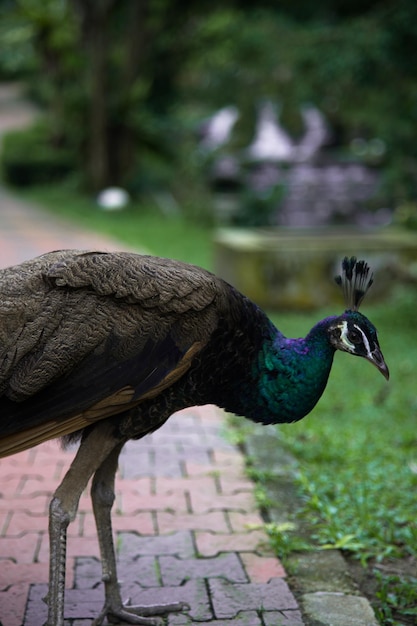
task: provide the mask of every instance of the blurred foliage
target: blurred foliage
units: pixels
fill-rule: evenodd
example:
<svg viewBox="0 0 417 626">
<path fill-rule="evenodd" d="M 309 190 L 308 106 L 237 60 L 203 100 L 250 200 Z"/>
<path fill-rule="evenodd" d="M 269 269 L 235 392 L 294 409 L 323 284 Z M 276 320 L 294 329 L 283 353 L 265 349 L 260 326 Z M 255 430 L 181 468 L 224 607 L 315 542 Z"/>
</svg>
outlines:
<svg viewBox="0 0 417 626">
<path fill-rule="evenodd" d="M 417 230 L 417 202 L 413 202 L 409 201 L 398 205 L 396 209 L 394 217 L 396 224 L 407 229 L 412 230 Z"/>
<path fill-rule="evenodd" d="M 45 106 L 55 145 L 70 145 L 86 185 L 94 190 L 108 184 L 122 184 L 136 191 L 147 185 L 180 188 L 179 181 L 183 176 L 183 195 L 191 188 L 194 195 L 201 187 L 201 174 L 207 164 L 203 159 L 190 168 L 190 153 L 196 145 L 198 124 L 221 106 L 235 104 L 240 112 L 229 149 L 238 150 L 248 145 L 253 135 L 257 106 L 268 98 L 280 104 L 282 123 L 295 138 L 303 133 L 301 106 L 311 102 L 324 113 L 333 131 L 332 145 L 348 147 L 356 138 L 372 144 L 375 139 L 385 150 L 383 165 L 386 201 L 395 204 L 415 201 L 417 194 L 417 76 L 415 70 L 415 52 L 417 41 L 417 4 L 412 0 L 354 0 L 283 1 L 263 0 L 255 4 L 243 0 L 225 0 L 218 2 L 167 0 L 3 0 L 0 4 L 0 75 L 31 77 L 32 94 Z"/>
<path fill-rule="evenodd" d="M 358 137 L 365 142 L 375 140 L 385 149 L 385 195 L 394 203 L 417 197 L 417 168 L 416 117 L 417 78 L 414 60 L 417 41 L 417 5 L 410 0 L 395 2 L 383 1 L 349 5 L 343 2 L 286 3 L 287 11 L 265 7 L 238 13 L 233 10 L 212 14 L 211 18 L 199 23 L 201 40 L 206 42 L 203 55 L 193 57 L 187 78 L 194 90 L 196 102 L 207 101 L 209 93 L 217 108 L 234 102 L 242 113 L 232 140 L 238 148 L 246 146 L 253 131 L 256 105 L 268 98 L 281 104 L 281 122 L 295 137 L 302 132 L 300 109 L 303 104 L 312 103 L 323 112 L 333 132 L 332 142 L 335 147 L 347 146 Z"/>
<path fill-rule="evenodd" d="M 50 130 L 45 123 L 41 122 L 28 129 L 11 131 L 4 136 L 2 147 L 2 174 L 13 186 L 24 187 L 36 184 L 48 183 L 61 180 L 74 172 L 74 154 L 64 145 L 54 145 Z"/>
<path fill-rule="evenodd" d="M 232 218 L 231 222 L 235 225 L 249 227 L 258 227 L 273 224 L 273 220 L 276 210 L 285 194 L 285 186 L 277 184 L 266 188 L 262 191 L 252 189 L 249 185 L 245 185 L 241 192 L 239 197 L 240 203 L 239 212 Z"/>
<path fill-rule="evenodd" d="M 30 86 L 32 94 L 45 108 L 54 144 L 69 143 L 77 156 L 76 163 L 88 188 L 96 190 L 112 183 L 135 187 L 146 177 L 137 173 L 156 157 L 162 162 L 174 162 L 178 137 L 172 117 L 172 104 L 178 97 L 176 90 L 177 68 L 182 68 L 181 57 L 188 44 L 188 37 L 179 37 L 187 12 L 186 7 L 173 2 L 151 0 L 147 2 L 104 0 L 91 1 L 69 0 L 11 0 L 3 5 L 3 14 L 8 24 L 9 39 L 13 39 L 12 33 L 24 29 L 26 33 L 25 49 L 27 54 L 26 68 L 32 66 Z M 7 57 L 0 48 L 0 66 L 7 66 Z M 159 177 L 164 169 L 158 163 Z"/>
</svg>

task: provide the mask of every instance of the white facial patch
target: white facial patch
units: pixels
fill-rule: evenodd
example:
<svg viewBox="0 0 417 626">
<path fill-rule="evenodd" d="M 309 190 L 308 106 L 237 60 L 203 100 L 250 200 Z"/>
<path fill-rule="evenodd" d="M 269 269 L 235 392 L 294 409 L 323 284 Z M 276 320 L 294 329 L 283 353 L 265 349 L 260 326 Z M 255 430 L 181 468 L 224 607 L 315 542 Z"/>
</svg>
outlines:
<svg viewBox="0 0 417 626">
<path fill-rule="evenodd" d="M 343 321 L 342 324 L 341 336 L 340 337 L 343 343 L 353 352 L 355 352 L 355 345 L 349 340 L 348 335 L 348 325 L 347 321 Z M 363 343 L 365 347 L 367 353 L 369 356 L 371 352 L 370 349 L 370 345 L 368 339 L 365 334 L 360 327 L 354 324 L 354 328 L 361 334 Z"/>
<path fill-rule="evenodd" d="M 348 339 L 348 325 L 347 321 L 342 321 L 342 326 L 340 338 L 343 343 L 349 348 L 353 350 L 354 350 L 354 346 Z"/>
</svg>

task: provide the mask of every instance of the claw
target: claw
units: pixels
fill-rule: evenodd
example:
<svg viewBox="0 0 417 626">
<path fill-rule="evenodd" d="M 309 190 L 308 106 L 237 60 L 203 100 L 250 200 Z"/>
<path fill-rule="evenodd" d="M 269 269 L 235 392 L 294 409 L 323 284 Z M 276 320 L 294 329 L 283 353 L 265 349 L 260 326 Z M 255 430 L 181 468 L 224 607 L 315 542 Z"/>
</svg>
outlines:
<svg viewBox="0 0 417 626">
<path fill-rule="evenodd" d="M 143 615 L 136 614 L 133 606 L 132 609 L 122 609 L 115 614 L 112 612 L 107 614 L 107 618 L 110 624 L 116 624 L 123 623 L 151 626 L 159 626 L 163 623 L 158 618 L 154 619 L 153 617 L 146 617 L 142 614 Z"/>
<path fill-rule="evenodd" d="M 147 626 L 160 626 L 162 623 L 158 616 L 173 612 L 180 612 L 190 608 L 185 603 L 177 602 L 169 604 L 142 606 L 130 606 L 130 599 L 126 605 L 114 606 L 106 603 L 97 619 L 92 622 L 92 626 L 101 626 L 106 616 L 109 623 L 116 624 L 122 623 Z"/>
</svg>

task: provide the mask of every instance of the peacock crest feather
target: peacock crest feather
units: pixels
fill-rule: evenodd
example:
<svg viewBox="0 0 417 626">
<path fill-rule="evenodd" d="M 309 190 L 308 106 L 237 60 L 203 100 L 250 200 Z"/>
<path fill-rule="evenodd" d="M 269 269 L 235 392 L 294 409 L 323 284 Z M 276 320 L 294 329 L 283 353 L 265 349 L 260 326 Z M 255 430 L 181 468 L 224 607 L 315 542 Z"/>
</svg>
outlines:
<svg viewBox="0 0 417 626">
<path fill-rule="evenodd" d="M 353 255 L 351 258 L 345 257 L 342 263 L 342 274 L 335 277 L 335 281 L 342 289 L 344 296 L 347 310 L 357 311 L 366 294 L 373 283 L 373 275 L 370 271 L 370 267 L 365 261 L 356 259 Z"/>
</svg>

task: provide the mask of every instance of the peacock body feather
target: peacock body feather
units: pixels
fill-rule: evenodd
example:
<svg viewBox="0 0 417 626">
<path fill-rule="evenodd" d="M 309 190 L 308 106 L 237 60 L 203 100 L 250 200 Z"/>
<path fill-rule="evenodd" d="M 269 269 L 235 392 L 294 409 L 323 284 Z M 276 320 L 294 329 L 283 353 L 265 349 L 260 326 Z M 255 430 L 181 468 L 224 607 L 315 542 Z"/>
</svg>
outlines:
<svg viewBox="0 0 417 626">
<path fill-rule="evenodd" d="M 375 328 L 357 309 L 372 281 L 366 263 L 346 258 L 340 280 L 349 308 L 340 316 L 329 317 L 317 323 L 304 338 L 287 339 L 255 304 L 212 273 L 177 261 L 123 253 L 57 251 L 0 272 L 0 456 L 9 455 L 55 437 L 82 439 L 75 459 L 51 500 L 49 523 L 50 549 L 50 573 L 47 626 L 64 626 L 65 558 L 67 524 L 74 519 L 82 492 L 92 477 L 91 495 L 101 554 L 106 601 L 96 624 L 102 624 L 106 615 L 111 622 L 138 623 L 154 626 L 157 622 L 149 615 L 184 610 L 182 602 L 143 608 L 123 605 L 119 589 L 110 515 L 118 457 L 128 438 L 139 438 L 161 426 L 174 412 L 188 406 L 210 403 L 263 424 L 296 421 L 311 411 L 324 391 L 336 349 L 369 359 L 388 379 L 388 370 L 381 353 Z"/>
<path fill-rule="evenodd" d="M 292 422 L 300 419 L 310 412 L 317 402 L 325 389 L 332 364 L 335 350 L 329 343 L 326 332 L 326 326 L 322 323 L 315 326 L 305 338 L 295 339 L 287 339 L 278 332 L 271 342 L 264 342 L 257 359 L 256 374 L 258 378 L 258 388 L 262 403 L 265 408 L 261 421 L 265 423 L 282 422 Z"/>
<path fill-rule="evenodd" d="M 203 269 L 176 261 L 132 254 L 59 251 L 0 272 L 0 455 L 9 454 L 53 437 L 62 436 L 78 437 L 89 432 L 102 420 L 110 420 L 118 437 L 138 438 L 160 426 L 174 412 L 187 406 L 210 403 L 263 424 L 296 421 L 311 411 L 324 391 L 336 348 L 370 359 L 387 375 L 373 325 L 354 308 L 318 322 L 304 338 L 288 339 L 278 330 L 259 307 L 224 281 Z M 355 298 L 355 289 L 351 286 L 349 293 Z M 365 288 L 361 281 L 361 299 Z"/>
</svg>

